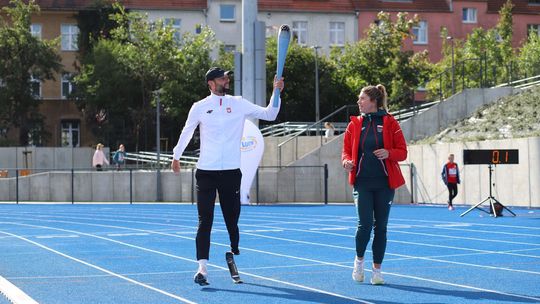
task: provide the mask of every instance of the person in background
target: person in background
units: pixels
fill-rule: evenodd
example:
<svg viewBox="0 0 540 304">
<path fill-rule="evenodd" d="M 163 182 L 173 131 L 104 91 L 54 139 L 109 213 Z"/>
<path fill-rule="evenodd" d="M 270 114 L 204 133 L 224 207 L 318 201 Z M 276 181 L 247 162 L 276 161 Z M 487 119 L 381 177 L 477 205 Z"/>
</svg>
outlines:
<svg viewBox="0 0 540 304">
<path fill-rule="evenodd" d="M 97 170 L 98 171 L 102 171 L 102 168 L 104 164 L 109 165 L 109 162 L 106 157 L 103 151 L 104 144 L 98 143 L 94 154 L 93 157 L 92 164 Z"/>
<path fill-rule="evenodd" d="M 458 193 L 458 189 L 457 185 L 460 184 L 460 178 L 458 165 L 454 161 L 454 154 L 449 154 L 448 161 L 443 167 L 441 175 L 443 181 L 447 187 L 449 192 L 448 207 L 449 210 L 454 210 L 452 201 L 456 197 Z"/>
<path fill-rule="evenodd" d="M 325 122 L 324 125 L 325 129 L 325 133 L 324 138 L 325 136 L 325 142 L 329 141 L 334 135 L 335 133 L 335 128 L 332 123 L 329 122 Z"/>
<path fill-rule="evenodd" d="M 118 150 L 116 151 L 115 152 L 113 156 L 113 161 L 118 171 L 124 166 L 125 162 L 125 148 L 123 144 L 120 144 Z"/>
<path fill-rule="evenodd" d="M 406 183 L 397 162 L 406 160 L 408 153 L 406 143 L 400 126 L 396 119 L 387 111 L 387 94 L 384 86 L 380 84 L 376 86 L 367 86 L 362 89 L 357 102 L 361 115 L 352 117 L 345 133 L 342 154 L 342 165 L 349 173 L 349 182 L 353 187 L 353 196 L 358 218 L 358 225 L 355 238 L 356 246 L 356 254 L 352 276 L 353 280 L 359 282 L 364 282 L 364 255 L 373 229 L 374 235 L 372 246 L 373 262 L 371 284 L 376 285 L 384 284 L 381 268 L 386 248 L 387 238 L 387 226 L 392 203 L 396 189 Z"/>
</svg>

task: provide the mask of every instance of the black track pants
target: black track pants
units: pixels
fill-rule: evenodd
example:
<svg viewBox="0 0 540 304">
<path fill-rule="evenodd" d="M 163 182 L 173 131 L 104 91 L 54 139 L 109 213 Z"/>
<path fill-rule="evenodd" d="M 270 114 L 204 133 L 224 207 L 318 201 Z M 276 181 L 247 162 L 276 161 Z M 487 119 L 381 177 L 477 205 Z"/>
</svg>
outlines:
<svg viewBox="0 0 540 304">
<path fill-rule="evenodd" d="M 240 214 L 240 188 L 242 175 L 240 169 L 213 171 L 197 169 L 196 174 L 197 206 L 199 223 L 196 238 L 197 260 L 209 258 L 210 238 L 213 221 L 216 192 L 217 191 L 219 195 L 219 200 L 223 215 L 229 235 L 231 247 L 233 251 L 238 250 L 239 240 L 239 235 L 238 222 Z"/>
<path fill-rule="evenodd" d="M 449 198 L 448 203 L 451 207 L 452 206 L 452 202 L 455 197 L 457 196 L 458 192 L 457 183 L 447 183 L 447 187 L 449 191 Z"/>
</svg>

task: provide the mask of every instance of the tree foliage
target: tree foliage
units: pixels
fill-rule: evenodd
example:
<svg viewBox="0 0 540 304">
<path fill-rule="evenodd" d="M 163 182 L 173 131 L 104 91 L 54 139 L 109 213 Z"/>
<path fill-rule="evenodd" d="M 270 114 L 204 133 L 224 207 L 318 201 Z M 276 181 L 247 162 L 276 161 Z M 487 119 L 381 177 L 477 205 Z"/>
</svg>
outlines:
<svg viewBox="0 0 540 304">
<path fill-rule="evenodd" d="M 518 68 L 521 73 L 526 76 L 540 75 L 540 36 L 535 33 L 531 33 L 528 38 L 527 42 L 523 46 L 520 51 L 518 59 Z"/>
<path fill-rule="evenodd" d="M 497 84 L 506 81 L 509 76 L 509 63 L 515 59 L 515 52 L 512 46 L 513 33 L 512 28 L 512 12 L 513 4 L 508 0 L 501 8 L 499 12 L 499 22 L 495 27 L 490 29 L 476 28 L 470 33 L 464 41 L 454 38 L 449 41 L 444 38 L 449 35 L 446 29 L 441 30 L 441 37 L 443 41 L 443 59 L 437 63 L 431 76 L 431 82 L 427 85 L 431 96 L 449 97 L 452 93 L 452 71 L 454 74 L 456 92 L 469 87 L 483 87 Z M 454 51 L 454 66 L 452 70 L 452 47 Z"/>
<path fill-rule="evenodd" d="M 26 4 L 20 0 L 11 0 L 10 5 L 2 9 L 7 19 L 0 20 L 0 129 L 4 129 L 2 135 L 6 143 L 7 130 L 14 127 L 19 129 L 19 141 L 12 144 L 26 145 L 31 140 L 35 145 L 47 138 L 43 126 L 43 118 L 39 112 L 40 98 L 33 95 L 31 84 L 32 77 L 40 81 L 54 79 L 54 75 L 61 70 L 60 58 L 56 51 L 58 40 L 47 41 L 32 36 L 30 32 L 31 15 L 39 12 L 39 8 L 33 0 Z"/>
<path fill-rule="evenodd" d="M 315 83 L 315 53 L 314 49 L 301 46 L 294 41 L 289 46 L 285 68 L 283 74 L 285 81 L 285 88 L 281 96 L 283 102 L 281 111 L 278 117 L 278 121 L 314 121 L 316 109 L 315 102 L 316 98 Z M 347 87 L 344 80 L 338 72 L 336 65 L 324 55 L 318 54 L 317 61 L 318 65 L 319 87 L 320 118 L 322 118 L 343 105 L 350 104 L 355 102 L 355 93 Z M 275 74 L 277 61 L 277 41 L 274 37 L 267 40 L 266 56 L 267 86 L 267 96 L 271 96 L 272 92 L 273 80 Z"/>
<path fill-rule="evenodd" d="M 430 64 L 427 57 L 427 52 L 414 53 L 402 49 L 403 41 L 411 36 L 411 29 L 418 21 L 417 17 L 409 18 L 408 13 L 398 13 L 395 21 L 391 21 L 390 14 L 382 12 L 378 14 L 378 24 L 372 23 L 366 33 L 366 37 L 353 44 L 347 44 L 343 52 L 332 52 L 332 58 L 350 89 L 358 93 L 362 87 L 367 85 L 384 84 L 391 99 L 397 101 L 390 104 L 391 108 L 395 109 L 403 105 L 407 98 L 410 91 L 416 88 L 426 80 L 430 70 Z"/>
<path fill-rule="evenodd" d="M 75 78 L 78 90 L 76 100 L 98 138 L 110 145 L 115 145 L 121 142 L 127 144 L 134 150 L 154 148 L 155 108 L 158 89 L 166 127 L 175 122 L 174 127 L 164 129 L 164 133 L 171 132 L 178 132 L 179 122 L 185 119 L 192 103 L 206 94 L 206 87 L 203 81 L 206 69 L 211 65 L 210 52 L 215 44 L 214 34 L 206 28 L 198 35 L 187 33 L 177 40 L 172 28 L 163 24 L 162 20 L 151 22 L 141 14 L 128 12 L 120 5 L 114 3 L 113 10 L 117 12 L 109 17 L 117 26 L 110 30 L 110 37 L 98 37 L 92 47 L 83 59 L 80 74 Z"/>
</svg>

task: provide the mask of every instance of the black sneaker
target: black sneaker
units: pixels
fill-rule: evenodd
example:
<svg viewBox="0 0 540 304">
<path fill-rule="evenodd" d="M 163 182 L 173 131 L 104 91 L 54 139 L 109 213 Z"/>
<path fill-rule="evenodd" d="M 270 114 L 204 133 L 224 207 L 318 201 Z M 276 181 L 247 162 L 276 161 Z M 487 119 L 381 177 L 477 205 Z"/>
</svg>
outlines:
<svg viewBox="0 0 540 304">
<path fill-rule="evenodd" d="M 231 252 L 235 255 L 240 255 L 240 252 L 238 247 L 235 248 L 231 247 Z"/>
<path fill-rule="evenodd" d="M 207 277 L 202 274 L 202 273 L 199 272 L 195 275 L 194 280 L 195 283 L 200 285 L 201 286 L 205 286 L 209 285 L 208 280 L 207 282 Z"/>
</svg>

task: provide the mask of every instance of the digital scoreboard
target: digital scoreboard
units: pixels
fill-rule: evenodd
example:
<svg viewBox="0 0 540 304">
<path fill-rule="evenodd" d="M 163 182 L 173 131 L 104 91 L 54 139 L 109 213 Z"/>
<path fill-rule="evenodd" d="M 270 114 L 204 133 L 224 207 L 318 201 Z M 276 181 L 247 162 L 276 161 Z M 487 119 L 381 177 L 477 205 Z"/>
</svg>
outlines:
<svg viewBox="0 0 540 304">
<path fill-rule="evenodd" d="M 519 164 L 519 150 L 515 149 L 481 149 L 479 150 L 463 150 L 463 160 L 464 164 L 468 165 L 481 164 L 496 165 L 511 164 Z"/>
</svg>

